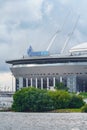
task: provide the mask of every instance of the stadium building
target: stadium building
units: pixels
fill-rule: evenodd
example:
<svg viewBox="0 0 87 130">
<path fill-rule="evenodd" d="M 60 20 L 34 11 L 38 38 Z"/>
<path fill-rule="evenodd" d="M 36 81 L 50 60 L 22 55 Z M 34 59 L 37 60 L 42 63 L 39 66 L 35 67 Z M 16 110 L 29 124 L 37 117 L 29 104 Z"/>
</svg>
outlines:
<svg viewBox="0 0 87 130">
<path fill-rule="evenodd" d="M 50 56 L 48 51 L 35 52 L 33 51 L 31 45 L 28 51 L 28 56 L 20 59 L 7 61 L 5 62 L 12 65 L 10 68 L 13 75 L 14 75 L 16 83 L 16 91 L 20 89 L 21 88 L 26 87 L 33 86 L 37 88 L 46 89 L 54 89 L 55 85 L 60 82 L 63 82 L 66 87 L 68 87 L 70 92 L 87 92 L 87 43 L 83 43 L 76 46 L 75 46 L 69 50 L 69 55 L 62 55 Z"/>
</svg>

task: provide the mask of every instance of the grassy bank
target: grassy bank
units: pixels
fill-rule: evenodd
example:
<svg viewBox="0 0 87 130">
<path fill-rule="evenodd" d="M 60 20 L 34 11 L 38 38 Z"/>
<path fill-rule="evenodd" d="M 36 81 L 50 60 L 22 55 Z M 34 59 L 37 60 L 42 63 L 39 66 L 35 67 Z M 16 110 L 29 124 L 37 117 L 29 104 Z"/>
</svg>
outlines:
<svg viewBox="0 0 87 130">
<path fill-rule="evenodd" d="M 46 112 L 48 113 L 81 113 L 81 109 L 80 108 L 78 109 L 59 109 L 51 111 Z M 14 112 L 10 109 L 3 109 L 1 110 L 0 111 L 1 112 Z"/>
<path fill-rule="evenodd" d="M 51 112 L 56 113 L 75 113 L 79 112 L 77 113 L 81 112 L 81 108 L 77 109 L 59 109 L 51 111 Z"/>
</svg>

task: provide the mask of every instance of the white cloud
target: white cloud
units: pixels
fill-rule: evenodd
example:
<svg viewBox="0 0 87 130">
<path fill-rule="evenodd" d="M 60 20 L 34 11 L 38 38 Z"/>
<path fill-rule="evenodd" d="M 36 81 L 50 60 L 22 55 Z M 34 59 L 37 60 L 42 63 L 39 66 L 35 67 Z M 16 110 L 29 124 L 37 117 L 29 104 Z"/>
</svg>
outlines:
<svg viewBox="0 0 87 130">
<path fill-rule="evenodd" d="M 8 73 L 0 73 L 0 90 L 4 91 L 8 90 L 6 91 L 14 91 L 15 89 L 14 85 L 15 87 L 15 80 L 11 73 L 10 72 Z"/>
<path fill-rule="evenodd" d="M 53 3 L 49 2 L 51 3 L 47 2 L 45 4 L 44 11 L 46 15 L 49 15 L 51 12 L 53 8 Z"/>
<path fill-rule="evenodd" d="M 3 57 L 4 61 L 7 56 L 9 57 L 7 58 L 9 58 L 14 55 L 18 56 L 18 51 L 24 53 L 22 52 L 26 47 L 26 45 L 29 40 L 30 39 L 28 35 L 29 35 L 30 31 L 29 29 L 24 30 L 24 28 L 23 30 L 21 26 L 19 29 L 19 27 L 21 23 L 22 22 L 27 21 L 28 24 L 29 22 L 29 27 L 30 25 L 29 21 L 30 22 L 36 22 L 41 20 L 42 18 L 42 11 L 41 11 L 43 0 L 20 0 L 16 1 L 18 0 L 12 1 L 13 0 L 8 0 L 3 2 L 4 3 L 2 7 L 1 5 L 0 16 L 0 57 Z M 13 54 L 13 51 L 16 50 L 16 54 Z"/>
<path fill-rule="evenodd" d="M 68 0 L 59 0 L 60 2 L 61 3 L 65 5 L 66 4 L 70 3 L 72 1 Z"/>
<path fill-rule="evenodd" d="M 17 1 L 10 1 L 6 2 L 4 6 L 2 6 L 2 8 L 0 12 L 0 15 L 2 19 L 1 18 L 1 22 L 7 23 L 5 22 L 10 22 L 14 21 L 15 24 L 15 22 L 17 23 L 21 22 L 21 20 L 36 21 L 42 19 L 42 14 L 41 9 L 43 1 L 44 0 L 24 0 L 20 1 L 21 0 Z"/>
</svg>

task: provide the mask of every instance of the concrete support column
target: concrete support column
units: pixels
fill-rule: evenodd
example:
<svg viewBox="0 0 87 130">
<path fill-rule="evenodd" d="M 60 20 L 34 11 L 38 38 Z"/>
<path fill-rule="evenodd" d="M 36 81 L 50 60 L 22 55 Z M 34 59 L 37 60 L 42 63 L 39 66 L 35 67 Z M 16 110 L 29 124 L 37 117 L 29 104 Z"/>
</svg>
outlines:
<svg viewBox="0 0 87 130">
<path fill-rule="evenodd" d="M 47 76 L 47 90 L 49 90 L 49 78 Z"/>
<path fill-rule="evenodd" d="M 28 78 L 26 78 L 26 87 L 28 87 Z"/>
<path fill-rule="evenodd" d="M 85 92 L 85 86 L 86 88 L 85 82 L 84 80 L 83 83 L 83 92 Z"/>
<path fill-rule="evenodd" d="M 31 79 L 31 87 L 32 85 L 32 77 Z"/>
<path fill-rule="evenodd" d="M 36 89 L 37 87 L 37 77 L 36 79 Z"/>
<path fill-rule="evenodd" d="M 55 87 L 55 77 L 53 77 L 53 87 Z"/>
<path fill-rule="evenodd" d="M 43 78 L 41 78 L 41 89 L 43 89 Z"/>
<path fill-rule="evenodd" d="M 74 76 L 68 76 L 67 79 L 67 87 L 68 87 L 70 92 L 76 92 L 76 75 L 72 75 Z"/>
<path fill-rule="evenodd" d="M 21 77 L 19 77 L 19 89 L 23 88 L 23 78 Z"/>
<path fill-rule="evenodd" d="M 62 82 L 62 76 L 60 76 L 60 82 Z"/>
</svg>

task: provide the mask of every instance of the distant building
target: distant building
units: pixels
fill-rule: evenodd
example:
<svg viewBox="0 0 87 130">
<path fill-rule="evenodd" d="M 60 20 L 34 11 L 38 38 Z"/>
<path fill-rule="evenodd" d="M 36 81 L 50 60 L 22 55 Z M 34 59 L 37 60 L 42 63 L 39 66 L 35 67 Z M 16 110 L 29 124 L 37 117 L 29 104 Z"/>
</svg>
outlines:
<svg viewBox="0 0 87 130">
<path fill-rule="evenodd" d="M 35 86 L 33 87 L 44 89 L 53 89 L 57 83 L 62 82 L 63 82 L 66 87 L 68 87 L 70 92 L 80 92 L 78 91 L 85 92 L 83 91 L 87 92 L 87 43 L 83 43 L 70 49 L 70 54 L 68 55 L 50 56 L 50 55 L 32 56 L 28 56 L 28 57 L 16 60 L 5 61 L 7 62 L 5 63 L 12 64 L 11 68 L 10 68 L 12 72 L 15 77 L 16 85 L 16 90 L 18 90 L 24 87 Z M 28 53 L 30 53 L 29 51 Z"/>
</svg>

